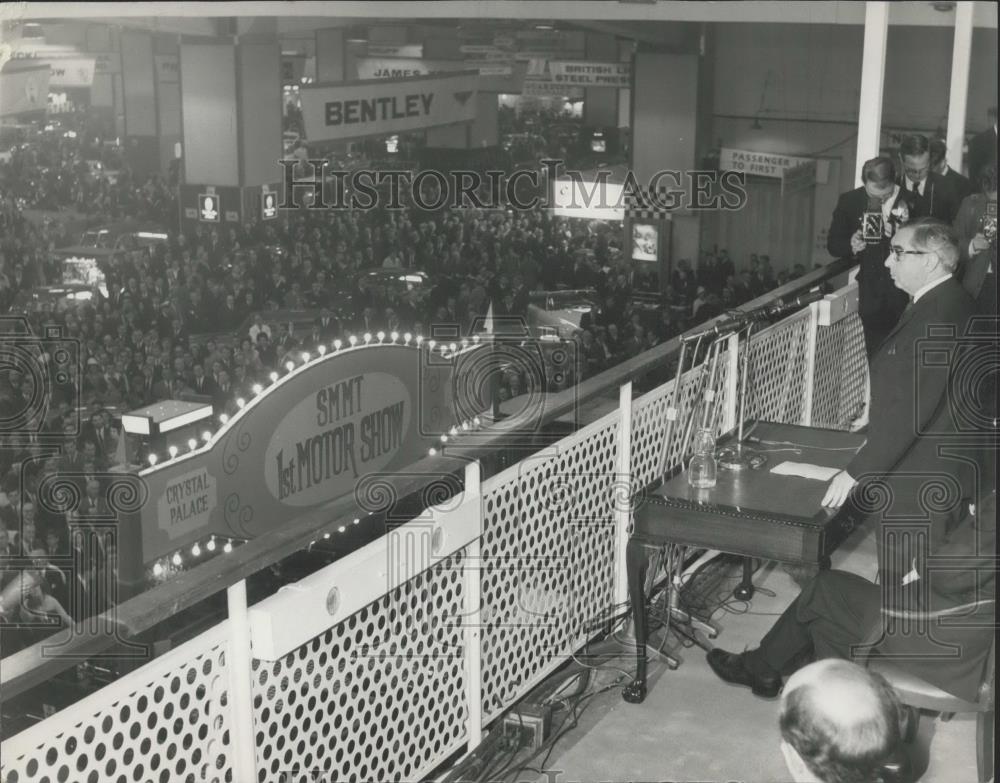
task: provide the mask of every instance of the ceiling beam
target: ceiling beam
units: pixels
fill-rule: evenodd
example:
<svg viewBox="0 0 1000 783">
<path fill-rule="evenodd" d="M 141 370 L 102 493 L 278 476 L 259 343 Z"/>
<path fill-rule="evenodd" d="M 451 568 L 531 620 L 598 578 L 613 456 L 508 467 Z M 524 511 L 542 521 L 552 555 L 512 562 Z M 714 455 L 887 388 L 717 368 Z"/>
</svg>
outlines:
<svg viewBox="0 0 1000 783">
<path fill-rule="evenodd" d="M 441 0 L 417 3 L 406 0 L 328 0 L 324 2 L 290 2 L 278 3 L 249 0 L 244 2 L 109 3 L 105 2 L 71 3 L 22 2 L 0 4 L 0 18 L 68 19 L 93 17 L 118 18 L 144 17 L 161 30 L 166 18 L 185 18 L 239 16 L 337 18 L 415 19 L 552 19 L 566 21 L 585 20 L 615 22 L 628 21 L 650 22 L 659 21 L 828 24 L 864 25 L 865 4 L 856 0 L 816 0 L 812 2 L 785 2 L 781 0 L 745 0 L 741 2 L 688 2 L 684 0 L 657 0 L 653 2 L 618 2 L 614 0 L 598 0 L 582 3 L 577 0 L 546 0 L 540 3 L 521 0 Z M 890 25 L 954 26 L 955 10 L 942 3 L 904 0 L 891 4 Z M 974 15 L 974 26 L 997 28 L 997 3 L 976 0 Z"/>
</svg>

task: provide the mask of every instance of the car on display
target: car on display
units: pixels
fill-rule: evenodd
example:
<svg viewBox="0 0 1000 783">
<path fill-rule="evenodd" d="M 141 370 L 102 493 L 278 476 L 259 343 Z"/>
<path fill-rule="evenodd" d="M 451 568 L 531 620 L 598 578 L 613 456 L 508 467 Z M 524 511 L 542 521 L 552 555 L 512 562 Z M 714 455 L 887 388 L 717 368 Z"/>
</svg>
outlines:
<svg viewBox="0 0 1000 783">
<path fill-rule="evenodd" d="M 598 297 L 595 289 L 571 289 L 567 290 L 535 291 L 530 292 L 527 316 L 528 327 L 542 336 L 553 334 L 559 338 L 570 338 L 578 330 L 590 324 L 599 313 Z"/>
</svg>

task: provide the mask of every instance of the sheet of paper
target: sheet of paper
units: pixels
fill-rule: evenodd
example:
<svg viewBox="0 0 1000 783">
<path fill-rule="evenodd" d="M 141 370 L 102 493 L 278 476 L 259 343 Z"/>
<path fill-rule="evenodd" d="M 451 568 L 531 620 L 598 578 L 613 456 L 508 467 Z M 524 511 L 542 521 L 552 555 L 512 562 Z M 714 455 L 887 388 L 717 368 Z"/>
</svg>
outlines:
<svg viewBox="0 0 1000 783">
<path fill-rule="evenodd" d="M 785 461 L 773 467 L 770 472 L 780 475 L 788 475 L 795 476 L 822 481 L 828 481 L 841 470 L 834 468 L 806 463 L 802 463 L 789 461 Z"/>
</svg>

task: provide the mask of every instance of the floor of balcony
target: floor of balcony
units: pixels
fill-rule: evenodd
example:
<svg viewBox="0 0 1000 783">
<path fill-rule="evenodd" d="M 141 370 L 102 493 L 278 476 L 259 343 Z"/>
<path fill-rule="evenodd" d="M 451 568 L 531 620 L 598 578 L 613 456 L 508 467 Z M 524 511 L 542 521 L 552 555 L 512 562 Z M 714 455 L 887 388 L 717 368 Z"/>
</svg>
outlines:
<svg viewBox="0 0 1000 783">
<path fill-rule="evenodd" d="M 659 664 L 652 665 L 648 696 L 641 706 L 623 703 L 619 686 L 593 698 L 574 729 L 558 742 L 545 765 L 547 776 L 525 771 L 515 780 L 554 783 L 642 780 L 713 781 L 744 781 L 748 783 L 786 783 L 790 778 L 779 751 L 778 700 L 759 700 L 745 688 L 726 685 L 713 675 L 699 647 L 679 651 L 684 663 L 674 672 Z M 950 722 L 924 720 L 915 759 L 918 768 L 926 766 L 921 783 L 975 783 L 975 717 L 956 715 Z M 778 566 L 759 570 L 754 583 L 775 593 L 774 598 L 759 591 L 745 614 L 717 613 L 715 620 L 722 630 L 715 644 L 733 651 L 753 647 L 798 591 L 795 581 Z M 833 566 L 870 578 L 874 577 L 875 537 L 872 531 L 858 536 L 833 557 Z M 602 672 L 596 687 L 611 683 L 617 675 L 611 671 Z M 613 662 L 624 669 L 633 668 L 625 658 Z"/>
</svg>

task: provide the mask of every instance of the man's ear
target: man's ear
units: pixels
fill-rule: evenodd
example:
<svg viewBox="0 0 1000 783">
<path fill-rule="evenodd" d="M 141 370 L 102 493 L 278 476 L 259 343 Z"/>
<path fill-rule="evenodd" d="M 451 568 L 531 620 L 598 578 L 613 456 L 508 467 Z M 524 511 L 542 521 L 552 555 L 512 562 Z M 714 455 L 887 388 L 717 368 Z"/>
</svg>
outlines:
<svg viewBox="0 0 1000 783">
<path fill-rule="evenodd" d="M 795 749 L 783 739 L 780 741 L 780 748 L 793 779 L 797 783 L 802 783 L 815 780 L 804 761 Z"/>
</svg>

